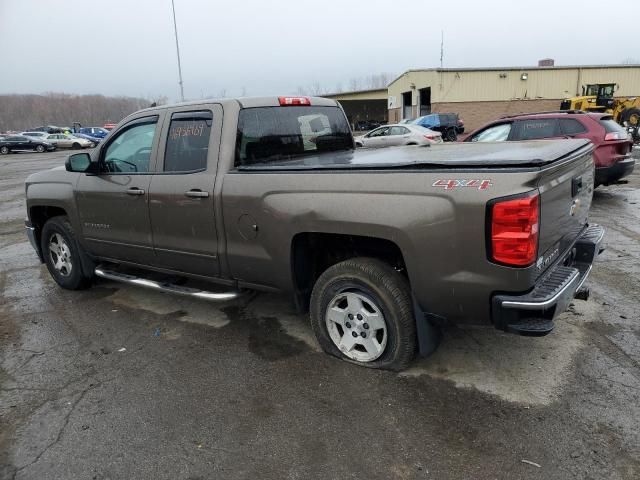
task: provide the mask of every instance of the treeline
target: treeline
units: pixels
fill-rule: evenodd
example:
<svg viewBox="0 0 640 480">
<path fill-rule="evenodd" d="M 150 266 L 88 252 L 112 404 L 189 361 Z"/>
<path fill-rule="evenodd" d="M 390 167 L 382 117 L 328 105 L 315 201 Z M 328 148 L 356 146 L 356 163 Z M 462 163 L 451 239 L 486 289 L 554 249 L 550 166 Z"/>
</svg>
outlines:
<svg viewBox="0 0 640 480">
<path fill-rule="evenodd" d="M 356 77 L 352 78 L 347 82 L 346 87 L 343 83 L 339 83 L 333 87 L 326 86 L 317 81 L 309 86 L 298 86 L 297 91 L 298 95 L 307 95 L 320 96 L 330 94 L 342 93 L 346 91 L 353 91 L 373 89 L 385 89 L 397 75 L 387 72 L 360 77 Z"/>
<path fill-rule="evenodd" d="M 116 123 L 129 114 L 143 108 L 147 107 L 156 100 L 128 97 L 108 97 L 101 95 L 77 95 L 58 93 L 48 93 L 43 95 L 25 94 L 0 95 L 0 132 L 11 131 L 19 131 L 44 125 L 66 126 L 71 127 L 74 122 L 78 122 L 85 126 L 101 126 L 106 123 Z"/>
</svg>

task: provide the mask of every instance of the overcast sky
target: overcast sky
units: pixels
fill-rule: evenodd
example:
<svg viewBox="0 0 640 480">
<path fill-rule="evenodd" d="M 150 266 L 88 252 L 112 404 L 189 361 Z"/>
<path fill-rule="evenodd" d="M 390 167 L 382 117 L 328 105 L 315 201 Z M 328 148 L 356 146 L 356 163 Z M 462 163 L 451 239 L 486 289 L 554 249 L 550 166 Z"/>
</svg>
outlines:
<svg viewBox="0 0 640 480">
<path fill-rule="evenodd" d="M 558 65 L 618 63 L 640 55 L 636 41 L 615 42 L 615 38 L 630 38 L 610 33 L 612 28 L 622 31 L 619 23 L 638 15 L 638 0 L 617 0 L 614 5 L 598 0 L 538 0 L 530 2 L 506 0 L 462 0 L 440 1 L 412 0 L 270 0 L 175 0 L 185 93 L 187 99 L 218 95 L 225 89 L 227 96 L 295 93 L 299 86 L 308 87 L 317 82 L 331 91 L 340 83 L 346 89 L 350 78 L 385 72 L 399 74 L 408 69 L 439 66 L 441 29 L 445 38 L 444 67 L 503 66 L 535 65 L 539 58 L 553 57 Z M 59 92 L 153 97 L 163 95 L 174 101 L 179 98 L 171 0 L 108 0 L 93 2 L 82 0 L 0 0 L 0 93 L 26 93 Z M 620 19 L 615 25 L 610 22 L 613 13 Z M 599 23 L 600 15 L 609 20 Z"/>
</svg>

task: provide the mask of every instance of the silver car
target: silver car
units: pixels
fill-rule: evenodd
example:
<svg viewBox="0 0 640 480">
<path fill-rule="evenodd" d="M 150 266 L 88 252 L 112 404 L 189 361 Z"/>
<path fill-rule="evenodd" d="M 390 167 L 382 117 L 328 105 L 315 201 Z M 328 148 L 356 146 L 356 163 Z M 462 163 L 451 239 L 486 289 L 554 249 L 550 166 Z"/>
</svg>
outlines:
<svg viewBox="0 0 640 480">
<path fill-rule="evenodd" d="M 95 147 L 95 143 L 83 138 L 76 137 L 72 135 L 58 134 L 48 134 L 43 140 L 51 143 L 55 145 L 59 148 L 71 148 L 75 149 L 86 148 L 91 148 Z"/>
<path fill-rule="evenodd" d="M 29 132 L 22 132 L 20 135 L 26 136 L 32 138 L 37 138 L 38 140 L 45 141 L 47 136 L 48 136 L 48 133 L 44 132 L 33 132 L 27 131 Z"/>
<path fill-rule="evenodd" d="M 406 145 L 430 145 L 444 142 L 441 133 L 417 125 L 407 124 L 393 124 L 383 126 L 373 130 L 362 136 L 355 137 L 355 143 L 357 147 L 380 147 Z"/>
</svg>

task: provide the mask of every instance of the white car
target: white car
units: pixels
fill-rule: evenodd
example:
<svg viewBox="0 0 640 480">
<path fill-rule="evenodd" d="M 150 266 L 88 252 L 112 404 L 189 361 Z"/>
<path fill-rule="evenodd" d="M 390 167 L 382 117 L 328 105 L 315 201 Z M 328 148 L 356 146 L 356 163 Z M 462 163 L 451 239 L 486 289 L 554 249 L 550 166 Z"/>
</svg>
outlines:
<svg viewBox="0 0 640 480">
<path fill-rule="evenodd" d="M 76 137 L 72 135 L 58 134 L 48 134 L 43 140 L 53 144 L 60 148 L 71 148 L 75 149 L 86 148 L 91 148 L 95 147 L 95 143 L 83 138 Z"/>
<path fill-rule="evenodd" d="M 38 140 L 45 141 L 45 140 L 48 135 L 48 133 L 44 132 L 22 132 L 20 135 L 26 136 L 32 138 L 37 138 Z"/>
<path fill-rule="evenodd" d="M 430 145 L 444 142 L 441 133 L 416 125 L 408 124 L 394 124 L 383 126 L 375 129 L 362 136 L 355 137 L 355 143 L 357 147 L 380 147 L 406 145 Z"/>
</svg>

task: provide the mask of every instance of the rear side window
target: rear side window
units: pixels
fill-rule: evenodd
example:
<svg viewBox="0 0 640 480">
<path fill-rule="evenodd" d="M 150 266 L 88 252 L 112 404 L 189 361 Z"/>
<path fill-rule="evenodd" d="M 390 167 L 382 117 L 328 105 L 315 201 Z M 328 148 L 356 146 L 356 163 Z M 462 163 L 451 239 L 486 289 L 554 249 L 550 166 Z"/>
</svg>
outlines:
<svg viewBox="0 0 640 480">
<path fill-rule="evenodd" d="M 552 118 L 541 118 L 539 119 L 535 119 L 516 121 L 515 124 L 515 129 L 514 140 L 531 140 L 549 138 L 554 137 L 559 135 L 558 128 L 558 119 Z"/>
<path fill-rule="evenodd" d="M 581 122 L 575 119 L 571 118 L 564 118 L 559 120 L 560 130 L 563 135 L 574 135 L 578 134 L 585 133 L 587 130 Z"/>
<path fill-rule="evenodd" d="M 350 129 L 342 110 L 336 107 L 304 106 L 290 106 L 286 107 L 268 107 L 248 108 L 240 111 L 238 124 L 235 165 L 247 165 L 292 159 L 327 152 L 352 150 L 353 143 Z"/>
<path fill-rule="evenodd" d="M 164 167 L 164 172 L 185 172 L 200 171 L 206 169 L 209 142 L 213 119 L 211 111 L 198 111 L 196 112 L 181 112 L 172 114 L 166 145 Z"/>
<path fill-rule="evenodd" d="M 604 128 L 607 133 L 618 132 L 626 133 L 625 129 L 620 125 L 611 117 L 603 117 L 599 122 Z"/>
<path fill-rule="evenodd" d="M 410 133 L 408 129 L 404 127 L 394 126 L 395 127 L 391 127 L 389 131 L 389 135 L 404 135 Z"/>
</svg>

